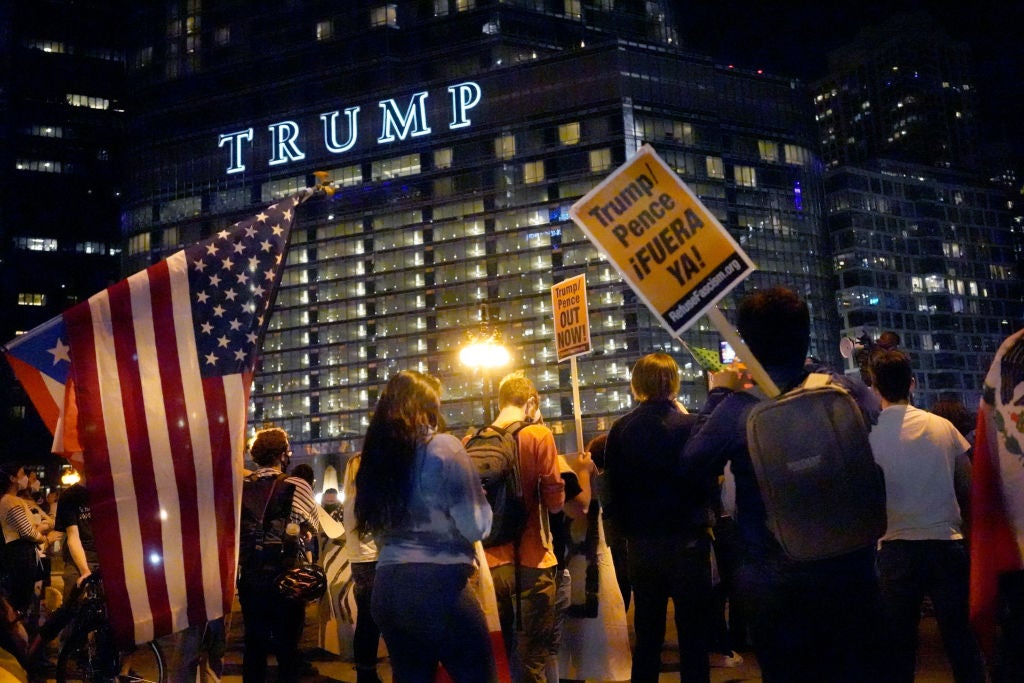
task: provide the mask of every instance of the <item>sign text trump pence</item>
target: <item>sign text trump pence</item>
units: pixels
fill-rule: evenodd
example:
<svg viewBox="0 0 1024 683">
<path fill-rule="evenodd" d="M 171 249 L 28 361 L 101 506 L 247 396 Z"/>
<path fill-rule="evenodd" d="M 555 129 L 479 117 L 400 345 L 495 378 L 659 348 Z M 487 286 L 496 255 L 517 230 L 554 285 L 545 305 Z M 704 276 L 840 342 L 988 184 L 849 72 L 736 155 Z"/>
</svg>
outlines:
<svg viewBox="0 0 1024 683">
<path fill-rule="evenodd" d="M 677 336 L 754 270 L 755 266 L 727 231 L 649 145 L 644 145 L 635 156 L 574 204 L 570 211 L 571 217 L 612 262 L 626 281 L 672 333 Z"/>
<path fill-rule="evenodd" d="M 558 362 L 570 357 L 592 351 L 589 323 L 585 275 L 581 274 L 570 278 L 552 286 L 551 291 L 557 354 Z"/>
</svg>

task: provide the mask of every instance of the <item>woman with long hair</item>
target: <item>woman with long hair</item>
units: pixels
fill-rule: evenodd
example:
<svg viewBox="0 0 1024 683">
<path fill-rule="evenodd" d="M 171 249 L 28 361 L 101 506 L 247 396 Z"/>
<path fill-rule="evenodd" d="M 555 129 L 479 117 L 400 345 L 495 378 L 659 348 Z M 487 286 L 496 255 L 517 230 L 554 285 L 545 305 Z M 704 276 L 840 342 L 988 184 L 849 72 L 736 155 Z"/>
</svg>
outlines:
<svg viewBox="0 0 1024 683">
<path fill-rule="evenodd" d="M 0 485 L 2 489 L 0 500 L 0 527 L 5 542 L 0 550 L 0 564 L 6 579 L 7 597 L 12 607 L 24 616 L 31 606 L 34 598 L 34 585 L 40 571 L 36 549 L 45 542 L 45 528 L 41 528 L 33 522 L 28 503 L 17 494 L 29 485 L 24 468 L 14 463 L 2 463 L 0 467 Z"/>
<path fill-rule="evenodd" d="M 387 643 L 395 678 L 407 683 L 433 683 L 439 663 L 455 683 L 496 681 L 496 669 L 486 622 L 481 606 L 467 582 L 474 570 L 474 544 L 489 532 L 492 515 L 477 473 L 461 442 L 452 435 L 441 433 L 440 384 L 434 377 L 413 371 L 402 371 L 392 377 L 381 395 L 366 434 L 356 484 L 356 533 L 373 535 L 380 549 L 372 598 L 372 613 Z"/>
</svg>

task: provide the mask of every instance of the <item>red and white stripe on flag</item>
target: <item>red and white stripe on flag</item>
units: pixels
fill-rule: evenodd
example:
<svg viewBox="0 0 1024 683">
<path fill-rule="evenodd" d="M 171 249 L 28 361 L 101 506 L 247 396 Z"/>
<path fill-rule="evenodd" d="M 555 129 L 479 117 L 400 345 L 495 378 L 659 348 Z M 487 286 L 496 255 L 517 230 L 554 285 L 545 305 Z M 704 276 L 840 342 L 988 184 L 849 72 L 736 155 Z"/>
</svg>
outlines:
<svg viewBox="0 0 1024 683">
<path fill-rule="evenodd" d="M 204 379 L 199 375 L 186 278 L 183 284 L 184 251 L 170 258 L 97 295 L 65 314 L 74 364 L 79 413 L 79 437 L 83 446 L 94 528 L 111 618 L 122 640 L 130 629 L 132 642 L 143 642 L 225 614 L 232 591 L 238 510 L 248 388 L 252 376 L 234 375 Z"/>
<path fill-rule="evenodd" d="M 117 639 L 123 643 L 141 643 L 226 614 L 233 600 L 246 414 L 254 364 L 272 296 L 278 284 L 295 208 L 307 195 L 288 199 L 111 287 L 63 314 L 71 354 L 71 374 L 76 394 L 78 438 L 82 448 L 95 537 L 109 613 Z"/>
</svg>

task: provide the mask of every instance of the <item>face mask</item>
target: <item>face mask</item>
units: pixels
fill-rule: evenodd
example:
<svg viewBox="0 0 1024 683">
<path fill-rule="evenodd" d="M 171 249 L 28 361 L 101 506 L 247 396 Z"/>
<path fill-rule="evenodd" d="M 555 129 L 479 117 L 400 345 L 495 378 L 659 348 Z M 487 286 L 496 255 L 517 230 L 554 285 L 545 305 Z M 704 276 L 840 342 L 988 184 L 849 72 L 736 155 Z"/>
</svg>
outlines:
<svg viewBox="0 0 1024 683">
<path fill-rule="evenodd" d="M 332 513 L 336 511 L 340 508 L 340 504 L 336 503 L 329 503 L 323 505 L 324 510 L 328 512 L 328 513 Z"/>
<path fill-rule="evenodd" d="M 28 476 L 23 476 L 17 479 L 17 483 L 19 491 L 25 489 L 28 487 Z"/>
</svg>

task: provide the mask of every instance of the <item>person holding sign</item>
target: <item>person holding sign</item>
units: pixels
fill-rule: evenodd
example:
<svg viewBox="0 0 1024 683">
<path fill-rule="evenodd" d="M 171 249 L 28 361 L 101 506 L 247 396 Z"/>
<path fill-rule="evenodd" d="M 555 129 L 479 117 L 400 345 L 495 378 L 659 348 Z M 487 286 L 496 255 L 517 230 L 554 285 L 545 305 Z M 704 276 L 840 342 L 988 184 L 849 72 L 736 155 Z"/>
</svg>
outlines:
<svg viewBox="0 0 1024 683">
<path fill-rule="evenodd" d="M 727 370 L 712 376 L 713 388 L 701 415 L 699 426 L 684 447 L 679 471 L 686 477 L 719 476 L 728 461 L 735 479 L 736 520 L 742 546 L 735 578 L 739 606 L 746 612 L 753 648 L 765 681 L 879 681 L 875 668 L 876 636 L 880 631 L 878 589 L 874 568 L 874 549 L 870 546 L 823 560 L 798 560 L 788 557 L 768 526 L 764 502 L 748 447 L 748 416 L 760 399 L 751 391 L 741 391 L 740 376 Z M 809 341 L 810 320 L 807 304 L 788 288 L 776 287 L 753 292 L 740 302 L 737 309 L 738 332 L 776 386 L 785 391 L 802 384 L 807 374 L 805 362 Z M 814 438 L 808 435 L 809 456 L 813 456 Z"/>
<path fill-rule="evenodd" d="M 668 598 L 672 598 L 679 640 L 681 681 L 706 682 L 710 680 L 708 647 L 712 592 L 709 527 L 718 484 L 714 476 L 681 476 L 677 471 L 678 460 L 697 418 L 682 411 L 675 400 L 680 384 L 678 365 L 672 357 L 664 353 L 653 353 L 639 359 L 632 370 L 631 387 L 638 406 L 614 423 L 608 435 L 605 456 L 607 491 L 606 513 L 627 537 L 629 577 L 633 588 L 635 641 L 631 680 L 635 683 L 657 682 L 661 665 L 660 656 L 664 640 Z"/>
</svg>

